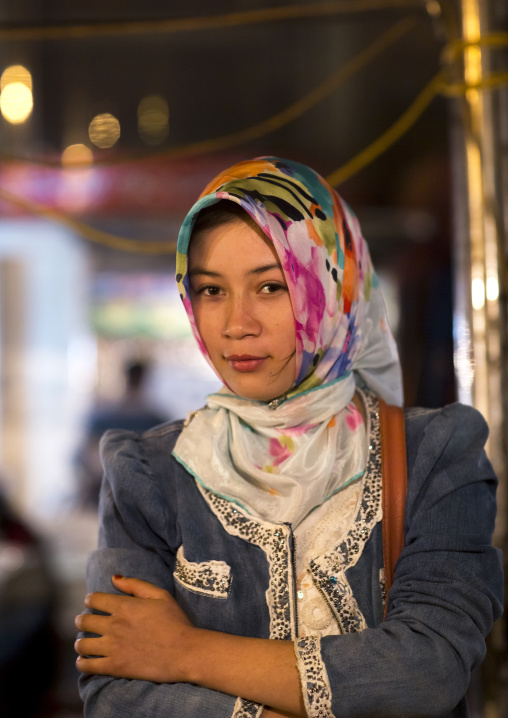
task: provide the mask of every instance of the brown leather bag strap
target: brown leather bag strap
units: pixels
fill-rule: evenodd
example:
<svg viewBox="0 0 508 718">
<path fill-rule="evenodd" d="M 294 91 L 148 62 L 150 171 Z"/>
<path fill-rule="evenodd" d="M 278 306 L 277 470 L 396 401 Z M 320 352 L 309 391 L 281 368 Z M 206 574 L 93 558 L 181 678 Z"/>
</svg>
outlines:
<svg viewBox="0 0 508 718">
<path fill-rule="evenodd" d="M 379 399 L 379 407 L 382 465 L 383 553 L 385 581 L 385 617 L 387 612 L 388 596 L 393 580 L 395 565 L 404 543 L 404 512 L 407 489 L 407 471 L 404 412 L 401 407 L 390 405 Z"/>
</svg>

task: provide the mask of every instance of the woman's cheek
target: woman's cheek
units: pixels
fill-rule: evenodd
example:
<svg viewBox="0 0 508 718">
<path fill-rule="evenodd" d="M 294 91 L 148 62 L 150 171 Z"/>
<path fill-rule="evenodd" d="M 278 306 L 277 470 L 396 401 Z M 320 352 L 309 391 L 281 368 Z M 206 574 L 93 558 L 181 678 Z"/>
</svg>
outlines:
<svg viewBox="0 0 508 718">
<path fill-rule="evenodd" d="M 204 355 L 208 355 L 206 332 L 207 332 L 208 324 L 204 315 L 202 304 L 199 300 L 199 298 L 195 298 L 192 302 L 192 313 L 188 314 L 192 329 L 200 350 Z"/>
</svg>

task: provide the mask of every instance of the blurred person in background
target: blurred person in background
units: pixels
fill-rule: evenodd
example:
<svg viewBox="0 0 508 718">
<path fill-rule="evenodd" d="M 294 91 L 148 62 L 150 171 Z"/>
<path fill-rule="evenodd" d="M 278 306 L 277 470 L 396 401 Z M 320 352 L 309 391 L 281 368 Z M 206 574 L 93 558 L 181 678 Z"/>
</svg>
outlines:
<svg viewBox="0 0 508 718">
<path fill-rule="evenodd" d="M 97 508 L 100 486 L 103 472 L 99 452 L 99 442 L 102 435 L 109 429 L 116 428 L 142 432 L 168 419 L 158 411 L 146 397 L 146 385 L 150 367 L 148 361 L 131 360 L 124 365 L 125 392 L 119 401 L 105 406 L 97 406 L 92 412 L 87 422 L 86 433 L 84 443 L 77 453 L 76 464 L 78 476 L 79 498 L 81 506 Z"/>
<path fill-rule="evenodd" d="M 122 718 L 126 715 L 185 718 L 304 716 L 319 718 L 374 716 L 467 717 L 466 695 L 471 672 L 485 655 L 485 638 L 502 609 L 502 572 L 499 553 L 491 544 L 495 515 L 496 478 L 484 451 L 488 430 L 482 417 L 473 409 L 456 403 L 441 409 L 405 410 L 407 477 L 403 545 L 385 605 L 383 482 L 391 480 L 382 469 L 380 417 L 382 402 L 402 406 L 401 369 L 376 275 L 356 217 L 339 195 L 317 174 L 302 164 L 271 157 L 239 163 L 212 180 L 183 222 L 178 241 L 176 280 L 198 344 L 225 386 L 186 420 L 144 432 L 108 431 L 101 444 L 105 473 L 101 491 L 99 548 L 89 559 L 87 611 L 75 619 L 82 636 L 75 642 L 87 718 Z"/>
</svg>

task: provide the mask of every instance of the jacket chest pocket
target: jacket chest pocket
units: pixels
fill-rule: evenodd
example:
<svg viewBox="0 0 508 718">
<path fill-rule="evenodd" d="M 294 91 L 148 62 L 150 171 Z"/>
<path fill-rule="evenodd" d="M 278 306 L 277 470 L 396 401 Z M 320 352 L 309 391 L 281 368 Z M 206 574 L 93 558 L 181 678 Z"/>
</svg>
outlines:
<svg viewBox="0 0 508 718">
<path fill-rule="evenodd" d="M 230 566 L 222 561 L 206 561 L 197 563 L 189 561 L 185 558 L 183 547 L 181 545 L 176 554 L 176 563 L 174 573 L 174 578 L 180 585 L 193 592 L 198 594 L 220 599 L 226 599 L 229 594 L 232 579 Z"/>
</svg>

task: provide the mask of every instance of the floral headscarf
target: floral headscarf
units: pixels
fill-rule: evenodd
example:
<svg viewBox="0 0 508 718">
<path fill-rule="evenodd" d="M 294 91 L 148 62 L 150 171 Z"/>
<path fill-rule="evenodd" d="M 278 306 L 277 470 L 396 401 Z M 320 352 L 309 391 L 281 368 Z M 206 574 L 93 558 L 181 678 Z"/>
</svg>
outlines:
<svg viewBox="0 0 508 718">
<path fill-rule="evenodd" d="M 365 458 L 356 420 L 346 421 L 355 410 L 350 403 L 356 387 L 369 388 L 390 403 L 402 404 L 401 376 L 396 346 L 388 326 L 384 303 L 356 215 L 318 173 L 299 163 L 274 157 L 264 157 L 240 163 L 220 174 L 207 186 L 184 220 L 178 239 L 176 270 L 179 291 L 201 351 L 211 363 L 196 326 L 191 305 L 187 264 L 189 243 L 196 218 L 205 207 L 225 199 L 240 205 L 273 243 L 287 282 L 295 318 L 296 340 L 296 374 L 293 388 L 278 402 L 266 404 L 243 399 L 226 389 L 208 398 L 208 407 L 185 428 L 176 445 L 174 455 L 208 488 L 239 502 L 246 510 L 272 520 L 288 513 L 290 520 L 297 521 L 358 473 Z M 309 445 L 313 441 L 314 473 L 309 472 Z M 216 472 L 217 459 L 224 469 Z M 280 496 L 281 502 L 266 497 Z M 298 458 L 305 450 L 305 462 Z M 208 468 L 213 457 L 213 472 Z"/>
<path fill-rule="evenodd" d="M 187 269 L 187 253 L 193 225 L 200 211 L 211 204 L 224 199 L 237 203 L 246 211 L 274 244 L 286 278 L 295 316 L 297 369 L 294 388 L 300 392 L 334 380 L 354 369 L 364 376 L 364 382 L 391 403 L 402 403 L 402 395 L 396 348 L 387 325 L 384 305 L 373 270 L 368 249 L 356 217 L 347 205 L 322 177 L 305 165 L 283 159 L 266 157 L 240 163 L 222 173 L 207 186 L 184 220 L 179 236 L 176 267 L 178 287 L 195 335 L 204 356 L 208 356 L 195 324 L 191 305 Z"/>
</svg>

